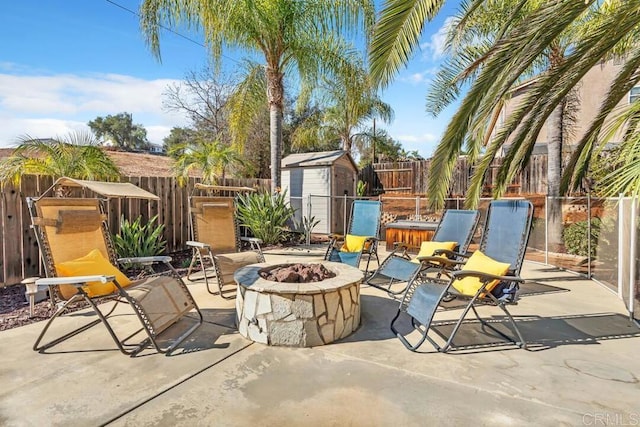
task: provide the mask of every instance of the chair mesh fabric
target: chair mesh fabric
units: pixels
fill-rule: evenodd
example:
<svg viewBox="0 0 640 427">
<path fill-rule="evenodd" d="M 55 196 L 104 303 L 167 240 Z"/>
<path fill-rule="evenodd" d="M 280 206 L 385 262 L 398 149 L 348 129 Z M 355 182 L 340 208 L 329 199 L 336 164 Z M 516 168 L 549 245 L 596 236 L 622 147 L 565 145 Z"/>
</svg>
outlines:
<svg viewBox="0 0 640 427">
<path fill-rule="evenodd" d="M 526 248 L 526 240 L 528 236 L 530 223 L 530 212 L 531 206 L 530 202 L 522 200 L 498 200 L 492 202 L 489 209 L 484 233 L 480 248 L 484 254 L 499 262 L 510 263 L 510 271 L 519 274 L 522 262 L 523 248 Z"/>
<path fill-rule="evenodd" d="M 350 228 L 348 234 L 363 236 L 378 237 L 382 204 L 378 201 L 373 201 L 357 200 L 353 202 Z"/>
<path fill-rule="evenodd" d="M 420 266 L 420 264 L 413 263 L 406 259 L 398 256 L 393 256 L 387 260 L 382 271 L 380 273 L 381 276 L 385 276 L 401 282 L 408 281 L 412 278 L 416 271 Z"/>
<path fill-rule="evenodd" d="M 432 239 L 433 241 L 444 242 L 452 241 L 457 242 L 462 250 L 466 250 L 466 245 L 471 238 L 477 222 L 478 214 L 477 210 L 446 210 L 440 223 Z"/>
<path fill-rule="evenodd" d="M 156 334 L 159 334 L 173 324 L 178 319 L 193 309 L 194 307 L 191 301 L 181 289 L 177 286 L 174 278 L 163 276 L 148 278 L 136 283 L 133 287 L 127 289 L 128 294 L 134 298 L 143 309 Z"/>
<path fill-rule="evenodd" d="M 105 240 L 102 227 L 102 220 L 99 226 L 89 231 L 81 229 L 75 233 L 59 233 L 57 225 L 45 225 L 41 227 L 47 241 L 48 246 L 47 251 L 50 253 L 52 264 L 46 266 L 48 275 L 55 276 L 53 265 L 86 256 L 92 249 L 98 249 L 104 257 L 114 263 L 116 262 L 116 256 L 110 249 Z M 99 199 L 77 199 L 47 198 L 39 201 L 37 205 L 38 217 L 45 220 L 60 218 L 60 212 L 75 210 L 86 212 L 100 213 Z"/>
<path fill-rule="evenodd" d="M 236 252 L 238 248 L 237 226 L 235 220 L 235 208 L 233 199 L 220 197 L 216 198 L 212 197 L 192 197 L 192 210 L 194 231 L 194 236 L 197 241 L 208 244 L 214 253 L 223 253 Z"/>
<path fill-rule="evenodd" d="M 258 253 L 251 251 L 217 255 L 216 258 L 221 274 L 220 280 L 223 285 L 235 284 L 234 275 L 236 270 L 247 265 L 259 263 L 263 261 Z"/>
</svg>

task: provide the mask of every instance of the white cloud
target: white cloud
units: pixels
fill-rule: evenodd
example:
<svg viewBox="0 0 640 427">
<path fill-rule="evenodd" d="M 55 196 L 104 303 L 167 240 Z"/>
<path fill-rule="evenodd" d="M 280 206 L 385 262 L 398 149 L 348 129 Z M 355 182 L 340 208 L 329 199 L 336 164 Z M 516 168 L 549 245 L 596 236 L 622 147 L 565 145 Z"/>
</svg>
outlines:
<svg viewBox="0 0 640 427">
<path fill-rule="evenodd" d="M 88 126 L 84 122 L 72 121 L 68 121 L 57 119 L 49 119 L 7 118 L 0 116 L 0 147 L 14 146 L 18 138 L 25 136 L 29 136 L 35 138 L 46 138 L 59 136 L 63 136 L 74 131 L 89 130 Z"/>
<path fill-rule="evenodd" d="M 159 144 L 173 126 L 184 126 L 188 121 L 180 114 L 163 112 L 162 107 L 162 94 L 168 85 L 178 81 L 169 79 L 146 80 L 130 76 L 113 74 L 99 74 L 84 76 L 67 74 L 53 75 L 26 75 L 0 74 L 0 146 L 10 145 L 17 137 L 27 134 L 34 137 L 62 136 L 70 131 L 86 128 L 86 123 L 96 117 L 117 114 L 125 111 L 132 114 L 134 123 L 140 123 L 147 129 L 150 141 Z"/>
<path fill-rule="evenodd" d="M 406 151 L 417 151 L 423 158 L 430 158 L 433 154 L 439 138 L 437 135 L 430 133 L 424 133 L 422 134 L 398 134 L 394 135 L 394 139 L 398 140 Z"/>
<path fill-rule="evenodd" d="M 438 141 L 438 136 L 430 133 L 425 133 L 418 135 L 409 134 L 401 135 L 397 135 L 396 138 L 402 142 L 413 143 L 432 143 Z"/>
<path fill-rule="evenodd" d="M 444 54 L 446 45 L 447 34 L 451 27 L 455 18 L 449 17 L 445 19 L 443 24 L 436 33 L 432 34 L 428 42 L 421 43 L 421 48 L 426 52 L 428 52 L 428 59 L 435 60 L 439 60 Z"/>
<path fill-rule="evenodd" d="M 414 85 L 419 85 L 424 86 L 429 85 L 432 80 L 432 76 L 436 74 L 438 70 L 436 67 L 431 67 L 422 71 L 398 76 L 398 81 L 408 83 Z"/>
</svg>

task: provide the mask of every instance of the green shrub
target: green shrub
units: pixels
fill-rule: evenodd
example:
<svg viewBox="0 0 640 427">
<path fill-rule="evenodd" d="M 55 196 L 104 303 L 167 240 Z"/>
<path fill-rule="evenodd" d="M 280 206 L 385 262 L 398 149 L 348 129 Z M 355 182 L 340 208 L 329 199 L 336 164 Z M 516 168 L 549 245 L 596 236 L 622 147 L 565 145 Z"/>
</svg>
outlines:
<svg viewBox="0 0 640 427">
<path fill-rule="evenodd" d="M 157 215 L 149 220 L 146 225 L 142 225 L 140 216 L 133 222 L 128 221 L 124 216 L 121 217 L 120 234 L 114 236 L 114 241 L 117 253 L 120 258 L 153 256 L 161 254 L 165 250 L 166 242 L 163 237 L 164 224 L 156 226 Z"/>
<path fill-rule="evenodd" d="M 238 196 L 238 218 L 241 225 L 248 227 L 254 236 L 262 240 L 264 244 L 276 244 L 280 242 L 285 238 L 287 231 L 286 224 L 293 216 L 295 211 L 286 200 L 286 192 L 273 195 L 266 193 L 258 193 L 242 194 Z"/>
<path fill-rule="evenodd" d="M 603 226 L 603 221 L 599 218 L 595 217 L 591 219 L 591 242 L 590 253 L 589 255 L 588 226 L 588 221 L 582 221 L 576 222 L 570 225 L 563 230 L 563 236 L 566 249 L 569 254 L 594 257 L 596 253 L 597 248 Z"/>
<path fill-rule="evenodd" d="M 361 180 L 358 180 L 356 190 L 356 195 L 359 197 L 364 197 L 366 194 L 367 187 L 367 183 Z"/>
</svg>

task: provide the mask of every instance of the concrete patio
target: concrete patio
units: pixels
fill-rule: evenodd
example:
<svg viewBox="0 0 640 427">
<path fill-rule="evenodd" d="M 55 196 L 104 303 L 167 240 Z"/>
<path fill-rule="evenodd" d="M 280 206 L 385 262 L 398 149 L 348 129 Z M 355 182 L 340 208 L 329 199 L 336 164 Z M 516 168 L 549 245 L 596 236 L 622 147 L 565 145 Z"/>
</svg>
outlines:
<svg viewBox="0 0 640 427">
<path fill-rule="evenodd" d="M 361 327 L 350 337 L 329 345 L 311 348 L 282 348 L 255 344 L 240 336 L 234 326 L 235 304 L 207 294 L 203 283 L 193 282 L 189 286 L 205 315 L 205 324 L 197 330 L 174 356 L 165 357 L 150 350 L 133 359 L 119 353 L 103 327 L 99 325 L 41 354 L 30 349 L 43 323 L 0 332 L 0 426 L 175 425 L 201 426 L 216 425 L 346 425 L 361 426 L 488 425 L 640 425 L 640 330 L 627 319 L 623 305 L 613 293 L 599 285 L 548 266 L 526 262 L 523 275 L 528 281 L 522 301 L 511 309 L 532 347 L 529 352 L 509 345 L 480 347 L 456 354 L 438 354 L 426 342 L 419 353 L 408 352 L 392 334 L 388 327 L 398 304 L 377 288 L 361 287 Z M 316 260 L 315 255 L 298 251 L 267 253 L 267 261 Z M 488 338 L 471 324 L 460 333 L 459 343 L 483 344 Z M 54 322 L 51 332 L 88 319 L 81 311 Z M 436 320 L 455 319 L 461 311 L 455 308 L 442 311 Z M 482 313 L 502 319 L 502 311 L 486 306 Z M 122 324 L 133 321 L 129 315 L 120 315 L 115 320 Z"/>
</svg>

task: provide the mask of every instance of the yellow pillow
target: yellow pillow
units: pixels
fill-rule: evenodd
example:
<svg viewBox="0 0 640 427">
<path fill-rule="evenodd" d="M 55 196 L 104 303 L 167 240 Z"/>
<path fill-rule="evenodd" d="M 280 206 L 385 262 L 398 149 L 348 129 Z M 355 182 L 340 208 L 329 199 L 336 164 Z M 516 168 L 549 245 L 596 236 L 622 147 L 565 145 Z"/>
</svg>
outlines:
<svg viewBox="0 0 640 427">
<path fill-rule="evenodd" d="M 117 281 L 121 286 L 126 287 L 132 283 L 127 276 L 122 273 L 107 260 L 98 249 L 94 249 L 85 256 L 77 259 L 60 263 L 55 265 L 58 276 L 62 277 L 96 275 L 114 275 Z M 111 282 L 106 283 L 96 282 L 88 282 L 83 288 L 86 293 L 91 297 L 110 294 L 116 291 L 115 285 Z M 63 298 L 68 299 L 76 293 L 76 288 L 71 285 L 60 285 L 60 292 Z"/>
<path fill-rule="evenodd" d="M 510 268 L 510 264 L 496 261 L 479 251 L 475 251 L 463 267 L 462 270 L 468 270 L 481 272 L 501 276 L 506 274 Z M 453 287 L 462 294 L 474 296 L 482 284 L 479 278 L 474 276 L 468 276 L 460 280 L 454 280 Z M 493 289 L 499 282 L 499 280 L 494 280 L 487 285 L 485 289 L 489 291 Z"/>
<path fill-rule="evenodd" d="M 421 245 L 419 252 L 415 258 L 410 261 L 417 263 L 421 262 L 416 258 L 427 256 L 433 256 L 436 250 L 447 250 L 452 251 L 457 246 L 457 242 L 447 242 L 427 241 L 423 241 Z M 441 257 L 446 258 L 446 255 L 440 254 Z"/>
<path fill-rule="evenodd" d="M 366 240 L 369 236 L 364 236 L 352 235 L 348 234 L 345 236 L 345 240 L 340 250 L 342 252 L 361 252 L 364 246 Z"/>
</svg>

